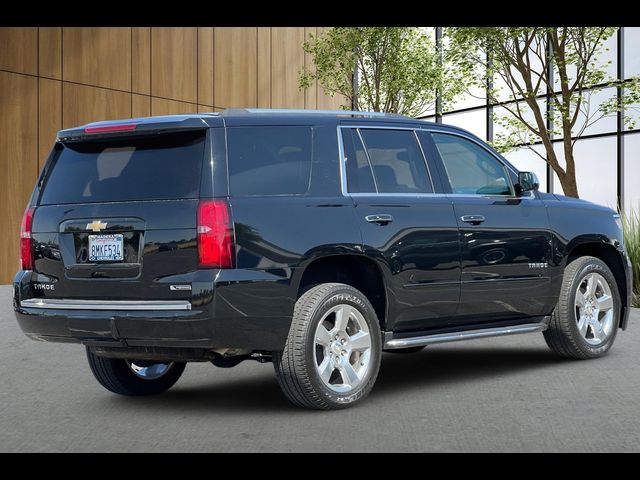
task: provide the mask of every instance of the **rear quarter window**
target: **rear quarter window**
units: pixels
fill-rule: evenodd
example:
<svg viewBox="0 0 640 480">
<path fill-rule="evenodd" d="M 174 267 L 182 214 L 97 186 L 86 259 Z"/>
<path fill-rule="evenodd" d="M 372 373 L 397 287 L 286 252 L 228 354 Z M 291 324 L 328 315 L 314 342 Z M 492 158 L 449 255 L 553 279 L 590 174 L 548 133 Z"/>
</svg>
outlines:
<svg viewBox="0 0 640 480">
<path fill-rule="evenodd" d="M 105 140 L 95 140 L 68 143 L 56 152 L 52 166 L 45 180 L 40 200 L 40 205 L 78 203 L 195 198 L 199 197 L 199 189 L 205 142 L 205 131 L 168 133 L 146 137 L 136 136 Z"/>
<path fill-rule="evenodd" d="M 276 195 L 289 195 L 304 194 L 309 191 L 312 159 L 312 128 L 304 126 L 253 126 L 251 127 L 228 127 L 227 134 L 229 184 L 230 195 L 239 196 Z"/>
</svg>

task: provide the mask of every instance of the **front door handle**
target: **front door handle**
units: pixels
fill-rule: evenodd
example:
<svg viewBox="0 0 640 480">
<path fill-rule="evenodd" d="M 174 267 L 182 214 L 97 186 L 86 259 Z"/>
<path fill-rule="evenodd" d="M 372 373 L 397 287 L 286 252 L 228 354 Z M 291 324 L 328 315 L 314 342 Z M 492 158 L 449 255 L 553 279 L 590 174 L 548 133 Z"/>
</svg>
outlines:
<svg viewBox="0 0 640 480">
<path fill-rule="evenodd" d="M 373 215 L 368 215 L 365 217 L 366 221 L 370 223 L 374 223 L 380 225 L 385 225 L 394 221 L 392 215 L 386 214 L 375 214 Z"/>
<path fill-rule="evenodd" d="M 462 221 L 473 225 L 478 225 L 485 221 L 485 217 L 482 215 L 464 215 L 460 217 Z"/>
</svg>

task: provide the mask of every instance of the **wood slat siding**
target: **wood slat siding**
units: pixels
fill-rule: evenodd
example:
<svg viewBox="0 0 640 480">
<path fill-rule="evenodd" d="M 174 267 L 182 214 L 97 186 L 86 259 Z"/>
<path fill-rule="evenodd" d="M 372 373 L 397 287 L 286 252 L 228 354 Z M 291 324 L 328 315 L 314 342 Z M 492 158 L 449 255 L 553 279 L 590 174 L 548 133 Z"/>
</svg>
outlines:
<svg viewBox="0 0 640 480">
<path fill-rule="evenodd" d="M 297 88 L 300 69 L 312 59 L 302 51 L 301 44 L 308 34 L 320 30 L 314 27 L 201 27 L 179 28 L 142 27 L 0 27 L 0 116 L 0 226 L 0 284 L 10 283 L 19 266 L 18 234 L 22 215 L 38 174 L 47 158 L 59 129 L 99 120 L 164 114 L 219 111 L 229 107 L 300 108 L 339 108 L 340 100 L 324 95 L 321 88 L 314 87 L 303 93 Z"/>
</svg>

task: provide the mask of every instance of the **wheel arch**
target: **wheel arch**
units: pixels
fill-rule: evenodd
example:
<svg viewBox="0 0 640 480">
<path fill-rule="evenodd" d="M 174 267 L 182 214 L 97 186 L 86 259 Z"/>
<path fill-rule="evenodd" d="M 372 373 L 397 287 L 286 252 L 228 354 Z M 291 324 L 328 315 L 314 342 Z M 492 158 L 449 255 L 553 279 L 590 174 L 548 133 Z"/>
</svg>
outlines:
<svg viewBox="0 0 640 480">
<path fill-rule="evenodd" d="M 624 317 L 624 311 L 628 306 L 628 297 L 626 293 L 628 289 L 623 257 L 620 251 L 613 245 L 603 239 L 597 239 L 590 237 L 574 239 L 568 246 L 565 266 L 580 257 L 587 256 L 592 256 L 601 260 L 608 266 L 615 278 L 621 300 L 620 327 Z"/>
<path fill-rule="evenodd" d="M 296 285 L 297 299 L 312 286 L 322 283 L 334 282 L 347 284 L 359 290 L 366 296 L 373 306 L 379 321 L 381 329 L 384 330 L 388 312 L 388 302 L 386 285 L 381 268 L 375 261 L 363 255 L 353 254 L 332 254 L 315 258 L 303 268 Z"/>
</svg>

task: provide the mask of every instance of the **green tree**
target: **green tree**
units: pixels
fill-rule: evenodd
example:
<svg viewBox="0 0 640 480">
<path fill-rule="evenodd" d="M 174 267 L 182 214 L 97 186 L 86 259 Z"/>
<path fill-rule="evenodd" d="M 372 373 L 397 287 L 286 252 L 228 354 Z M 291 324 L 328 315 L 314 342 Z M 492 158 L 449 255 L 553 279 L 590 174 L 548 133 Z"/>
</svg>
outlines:
<svg viewBox="0 0 640 480">
<path fill-rule="evenodd" d="M 618 31 L 616 27 L 457 27 L 447 29 L 451 47 L 448 51 L 448 60 L 458 65 L 468 78 L 485 87 L 490 83 L 495 85 L 486 92 L 490 101 L 498 103 L 500 90 L 506 90 L 509 100 L 522 99 L 522 101 L 503 104 L 506 115 L 496 115 L 495 120 L 506 132 L 495 137 L 494 146 L 504 152 L 518 146 L 527 146 L 549 164 L 557 175 L 566 195 L 578 197 L 574 148 L 576 141 L 587 128 L 603 118 L 630 107 L 640 99 L 637 80 L 625 83 L 621 98 L 615 96 L 595 106 L 591 100 L 604 88 L 623 85 L 614 78 L 607 78 L 606 69 L 607 63 L 600 61 L 605 48 L 605 41 Z M 552 141 L 553 137 L 562 139 L 564 166 L 554 150 Z M 538 102 L 548 91 L 552 92 L 548 111 Z M 532 148 L 532 143 L 539 139 L 544 147 L 546 155 L 540 153 Z M 628 124 L 634 122 L 627 116 Z"/>
<path fill-rule="evenodd" d="M 349 103 L 342 108 L 349 108 L 353 105 L 358 110 L 399 113 L 410 116 L 417 116 L 434 107 L 436 102 L 436 90 L 441 91 L 444 105 L 464 90 L 465 83 L 462 76 L 456 74 L 455 69 L 439 61 L 441 53 L 440 49 L 424 27 L 334 27 L 326 30 L 318 36 L 311 34 L 302 49 L 313 57 L 313 65 L 300 73 L 300 88 L 309 88 L 316 79 L 329 95 L 341 94 Z M 358 87 L 356 92 L 353 88 L 353 75 L 356 71 Z"/>
</svg>

